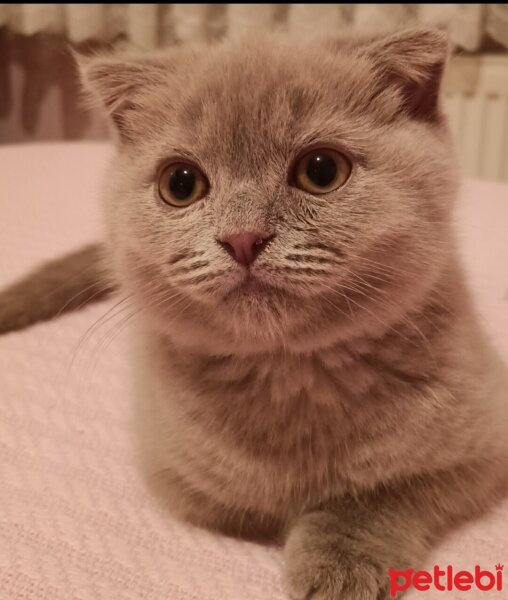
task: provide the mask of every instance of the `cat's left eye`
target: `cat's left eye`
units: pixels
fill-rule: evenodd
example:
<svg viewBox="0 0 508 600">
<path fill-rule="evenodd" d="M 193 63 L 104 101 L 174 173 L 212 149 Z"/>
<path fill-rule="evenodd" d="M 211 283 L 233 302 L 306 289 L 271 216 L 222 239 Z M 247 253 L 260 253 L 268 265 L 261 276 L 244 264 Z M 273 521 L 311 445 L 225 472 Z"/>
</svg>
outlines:
<svg viewBox="0 0 508 600">
<path fill-rule="evenodd" d="M 338 151 L 324 148 L 326 149 L 317 149 L 310 151 L 297 160 L 292 176 L 292 184 L 306 192 L 317 195 L 327 193 L 337 189 L 345 183 L 351 174 L 352 167 L 350 161 Z"/>
<path fill-rule="evenodd" d="M 158 185 L 158 191 L 161 198 L 166 203 L 176 207 L 186 207 L 204 197 L 208 191 L 209 187 L 208 181 L 206 177 L 199 168 L 189 163 L 181 162 L 175 162 L 164 167 L 159 176 Z"/>
</svg>

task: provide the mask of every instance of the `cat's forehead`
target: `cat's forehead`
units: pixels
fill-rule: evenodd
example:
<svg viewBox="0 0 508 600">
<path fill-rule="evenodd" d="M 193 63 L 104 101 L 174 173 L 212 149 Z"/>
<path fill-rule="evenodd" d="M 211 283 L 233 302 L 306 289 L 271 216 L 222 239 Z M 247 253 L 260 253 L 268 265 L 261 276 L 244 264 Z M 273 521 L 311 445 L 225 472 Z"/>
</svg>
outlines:
<svg viewBox="0 0 508 600">
<path fill-rule="evenodd" d="M 226 162 L 239 162 L 253 165 L 263 163 L 275 154 L 286 156 L 299 145 L 326 135 L 333 135 L 333 128 L 339 129 L 347 123 L 348 101 L 352 88 L 360 82 L 349 62 L 324 50 L 313 52 L 279 46 L 268 49 L 256 47 L 240 48 L 238 52 L 218 52 L 196 70 L 194 80 L 186 79 L 186 84 L 179 94 L 178 102 L 174 103 L 173 124 L 179 146 L 189 145 L 189 151 Z"/>
</svg>

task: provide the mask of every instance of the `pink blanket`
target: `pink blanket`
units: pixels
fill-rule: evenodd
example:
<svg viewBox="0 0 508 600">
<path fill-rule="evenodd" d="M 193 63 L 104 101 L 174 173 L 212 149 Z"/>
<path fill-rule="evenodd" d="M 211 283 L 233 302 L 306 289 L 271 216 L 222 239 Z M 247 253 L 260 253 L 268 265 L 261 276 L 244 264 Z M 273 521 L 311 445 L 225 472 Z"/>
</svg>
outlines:
<svg viewBox="0 0 508 600">
<path fill-rule="evenodd" d="M 174 521 L 161 512 L 144 485 L 134 465 L 127 424 L 130 408 L 126 387 L 127 373 L 121 312 L 114 308 L 98 327 L 92 327 L 115 303 L 110 300 L 24 331 L 0 337 L 0 600 L 284 600 L 280 556 L 277 550 L 217 536 Z M 103 144 L 79 143 L 0 147 L 0 286 L 8 283 L 43 259 L 48 259 L 100 236 L 97 190 L 111 149 Z M 487 330 L 508 361 L 508 186 L 467 181 L 457 211 L 457 227 L 461 249 Z M 508 499 L 491 514 L 448 538 L 428 563 L 472 569 L 476 563 L 493 570 L 495 564 L 508 562 Z M 446 600 L 508 598 L 508 571 L 503 592 L 409 592 L 407 600 L 442 598 Z"/>
</svg>

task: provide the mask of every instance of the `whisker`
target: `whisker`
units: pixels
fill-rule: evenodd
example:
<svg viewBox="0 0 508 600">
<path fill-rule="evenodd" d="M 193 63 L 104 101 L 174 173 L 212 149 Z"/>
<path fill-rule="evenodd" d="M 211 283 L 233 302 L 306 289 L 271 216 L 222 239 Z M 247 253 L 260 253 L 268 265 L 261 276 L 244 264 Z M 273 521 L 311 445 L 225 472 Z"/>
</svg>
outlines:
<svg viewBox="0 0 508 600">
<path fill-rule="evenodd" d="M 69 374 L 73 366 L 79 352 L 83 345 L 96 329 L 116 315 L 110 314 L 120 307 L 120 312 L 125 309 L 121 305 L 132 299 L 130 295 L 121 299 L 108 309 L 102 316 L 89 326 L 72 350 L 71 360 L 68 366 L 67 373 Z"/>
<path fill-rule="evenodd" d="M 324 251 L 332 254 L 337 257 L 342 258 L 344 257 L 344 253 L 339 247 L 333 246 L 329 246 L 322 242 L 307 242 L 294 245 L 294 249 L 299 250 L 311 250 L 315 249 Z"/>
<path fill-rule="evenodd" d="M 331 259 L 327 257 L 311 255 L 309 254 L 296 254 L 292 253 L 294 254 L 289 254 L 284 257 L 286 260 L 293 261 L 299 263 L 307 263 L 307 262 L 311 263 L 332 264 L 339 264 L 338 262 Z"/>
<path fill-rule="evenodd" d="M 409 341 L 403 334 L 392 326 L 381 319 L 372 311 L 366 307 L 350 297 L 348 297 L 349 301 L 351 302 L 361 310 L 365 311 L 386 329 L 392 331 L 400 336 L 407 341 Z M 343 297 L 339 290 L 335 289 L 330 286 L 322 285 L 327 288 L 335 294 L 339 294 Z"/>
<path fill-rule="evenodd" d="M 70 304 L 80 296 L 84 294 L 88 291 L 96 287 L 97 287 L 97 283 L 95 282 L 82 289 L 65 302 L 65 304 L 61 307 L 56 315 L 56 319 L 61 315 Z M 103 287 L 99 287 L 91 296 L 87 296 L 81 303 L 76 306 L 76 310 L 82 308 L 86 303 L 90 302 L 99 295 L 109 290 L 111 286 L 106 285 Z"/>
<path fill-rule="evenodd" d="M 167 260 L 165 264 L 171 265 L 175 264 L 185 259 L 191 259 L 200 257 L 204 255 L 204 251 L 193 251 L 191 252 L 181 252 Z"/>
<path fill-rule="evenodd" d="M 128 314 L 121 317 L 120 321 L 114 323 L 96 343 L 95 351 L 95 360 L 87 371 L 92 375 L 96 370 L 100 357 L 104 354 L 114 341 L 121 333 L 132 319 L 146 310 L 152 308 L 157 308 L 168 302 L 173 301 L 175 297 L 179 297 L 179 301 L 174 304 L 175 308 L 188 299 L 177 293 L 172 294 L 166 295 L 161 298 L 154 296 L 153 301 L 149 301 L 144 305 L 139 306 Z M 106 326 L 105 322 L 100 326 Z M 117 317 L 121 313 L 116 313 Z"/>
<path fill-rule="evenodd" d="M 224 270 L 215 271 L 211 273 L 208 273 L 194 277 L 189 278 L 181 277 L 174 280 L 173 283 L 178 284 L 196 285 L 205 281 L 209 281 L 216 278 L 228 273 L 229 269 L 222 269 Z"/>
<path fill-rule="evenodd" d="M 188 265 L 182 266 L 171 272 L 171 276 L 179 274 L 185 274 L 196 270 L 197 269 L 209 266 L 209 261 L 205 260 L 200 260 L 202 261 L 197 261 Z"/>
</svg>

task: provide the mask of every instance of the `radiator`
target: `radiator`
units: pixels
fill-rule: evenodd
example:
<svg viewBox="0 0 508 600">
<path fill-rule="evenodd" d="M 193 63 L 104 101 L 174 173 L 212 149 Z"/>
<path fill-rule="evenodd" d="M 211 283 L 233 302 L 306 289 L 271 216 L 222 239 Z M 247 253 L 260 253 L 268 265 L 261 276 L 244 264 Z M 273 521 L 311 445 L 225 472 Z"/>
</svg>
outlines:
<svg viewBox="0 0 508 600">
<path fill-rule="evenodd" d="M 453 59 L 445 83 L 445 109 L 448 115 L 451 129 L 454 135 L 457 154 L 464 176 L 508 182 L 508 54 L 498 55 L 458 56 Z"/>
</svg>

